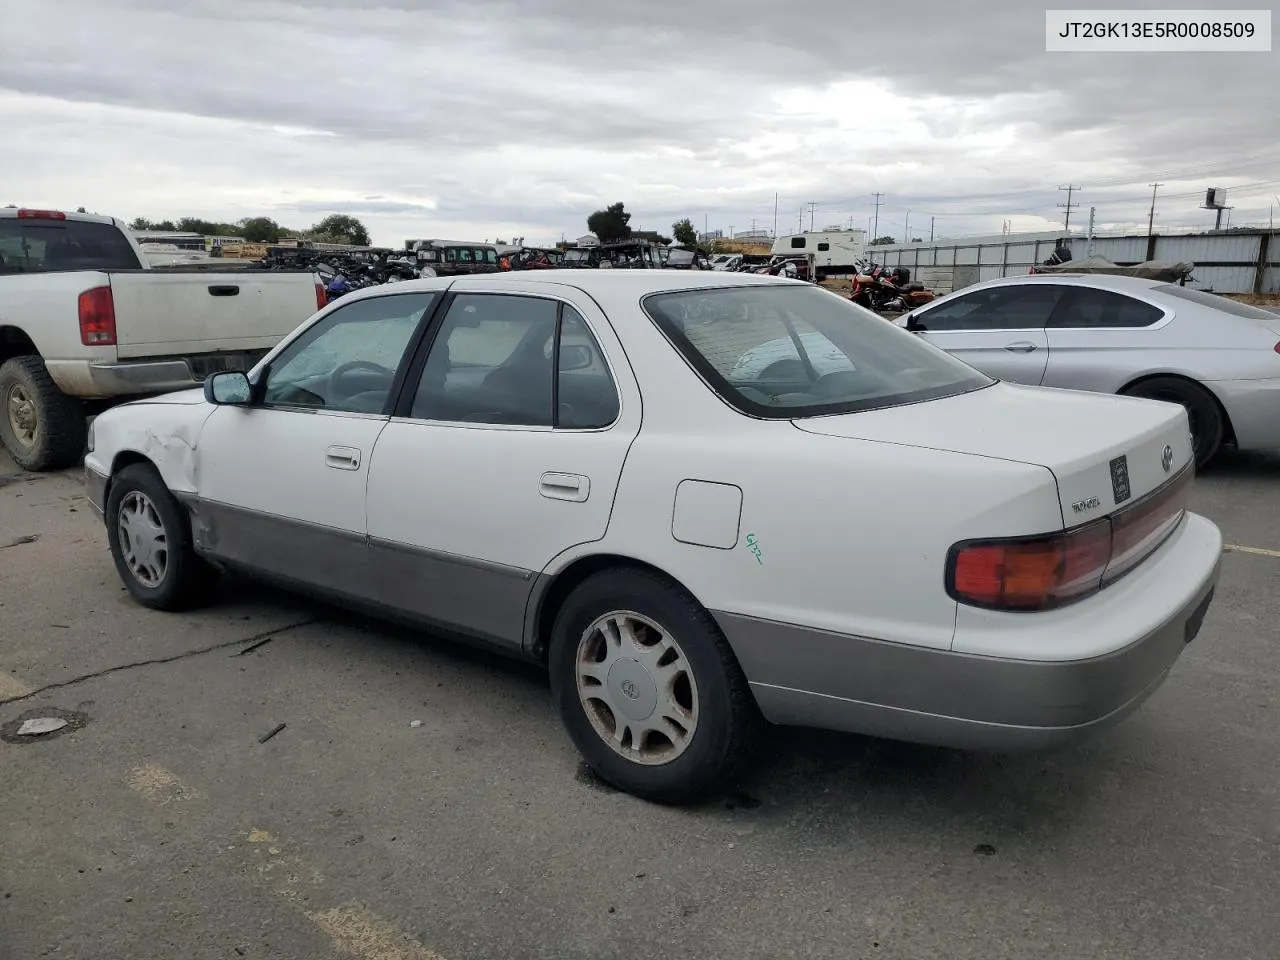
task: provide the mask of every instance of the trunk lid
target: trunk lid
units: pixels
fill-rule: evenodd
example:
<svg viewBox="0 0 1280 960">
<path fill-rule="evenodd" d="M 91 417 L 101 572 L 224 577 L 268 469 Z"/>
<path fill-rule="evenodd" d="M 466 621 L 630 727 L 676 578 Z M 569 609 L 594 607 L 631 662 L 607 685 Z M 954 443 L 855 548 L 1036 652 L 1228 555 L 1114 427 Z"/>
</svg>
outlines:
<svg viewBox="0 0 1280 960">
<path fill-rule="evenodd" d="M 1065 527 L 1093 521 L 1132 504 L 1178 475 L 1193 458 L 1188 419 L 1182 406 L 1161 401 L 1001 383 L 960 396 L 889 409 L 793 420 L 794 426 L 808 433 L 928 448 L 1044 466 L 1055 475 Z"/>
<path fill-rule="evenodd" d="M 121 359 L 271 348 L 317 310 L 316 279 L 311 274 L 276 272 L 177 272 L 150 270 L 137 272 L 109 274 L 117 326 L 117 355 Z"/>
</svg>

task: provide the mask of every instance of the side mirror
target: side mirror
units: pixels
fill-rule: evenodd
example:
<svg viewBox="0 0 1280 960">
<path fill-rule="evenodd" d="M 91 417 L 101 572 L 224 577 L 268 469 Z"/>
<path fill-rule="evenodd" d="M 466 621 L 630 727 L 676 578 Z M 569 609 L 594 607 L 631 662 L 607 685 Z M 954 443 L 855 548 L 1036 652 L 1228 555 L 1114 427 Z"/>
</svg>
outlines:
<svg viewBox="0 0 1280 960">
<path fill-rule="evenodd" d="M 911 332 L 920 332 L 927 329 L 919 320 L 914 313 L 909 313 L 905 318 L 905 329 Z"/>
<path fill-rule="evenodd" d="M 584 345 L 561 344 L 560 350 L 559 367 L 560 371 L 570 371 L 587 369 L 592 366 L 593 357 L 590 348 Z"/>
<path fill-rule="evenodd" d="M 207 402 L 218 405 L 249 405 L 252 395 L 252 389 L 246 373 L 239 371 L 225 371 L 211 374 L 204 382 L 204 395 Z"/>
</svg>

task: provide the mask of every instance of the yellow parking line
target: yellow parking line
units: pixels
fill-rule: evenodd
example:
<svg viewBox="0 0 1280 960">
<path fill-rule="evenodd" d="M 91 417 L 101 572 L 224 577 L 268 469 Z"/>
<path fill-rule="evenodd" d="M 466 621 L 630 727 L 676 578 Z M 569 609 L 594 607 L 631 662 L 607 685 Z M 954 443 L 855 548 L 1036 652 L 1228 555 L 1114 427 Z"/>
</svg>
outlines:
<svg viewBox="0 0 1280 960">
<path fill-rule="evenodd" d="M 1236 552 L 1260 556 L 1276 558 L 1280 558 L 1280 550 L 1276 550 L 1238 545 L 1230 544 L 1226 544 L 1223 551 L 1232 552 Z"/>
<path fill-rule="evenodd" d="M 0 672 L 0 703 L 10 700 L 27 696 L 32 690 L 16 678 L 6 673 Z"/>
</svg>

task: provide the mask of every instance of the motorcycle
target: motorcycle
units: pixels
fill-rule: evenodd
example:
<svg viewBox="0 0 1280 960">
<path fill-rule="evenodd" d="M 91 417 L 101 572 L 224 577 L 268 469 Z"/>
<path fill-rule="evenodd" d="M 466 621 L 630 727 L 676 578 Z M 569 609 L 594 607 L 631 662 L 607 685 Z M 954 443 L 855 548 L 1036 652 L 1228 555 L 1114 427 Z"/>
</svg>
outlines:
<svg viewBox="0 0 1280 960">
<path fill-rule="evenodd" d="M 935 299 L 936 295 L 924 289 L 922 284 L 911 282 L 909 269 L 899 266 L 891 271 L 867 258 L 861 258 L 855 262 L 856 271 L 852 283 L 850 298 L 854 303 L 876 312 L 905 312 Z"/>
</svg>

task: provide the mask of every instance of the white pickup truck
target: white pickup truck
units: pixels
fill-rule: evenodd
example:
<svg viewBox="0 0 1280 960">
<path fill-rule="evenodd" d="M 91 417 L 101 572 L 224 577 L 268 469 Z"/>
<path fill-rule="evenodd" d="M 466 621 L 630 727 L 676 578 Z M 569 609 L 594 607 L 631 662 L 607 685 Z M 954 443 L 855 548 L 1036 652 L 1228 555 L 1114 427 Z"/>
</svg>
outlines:
<svg viewBox="0 0 1280 960">
<path fill-rule="evenodd" d="M 47 210 L 0 208 L 0 441 L 20 467 L 36 472 L 72 466 L 82 456 L 87 438 L 86 416 L 116 400 L 198 386 L 212 372 L 247 368 L 326 301 L 318 276 L 309 272 L 151 270 L 134 237 L 122 222 L 109 217 Z"/>
</svg>

